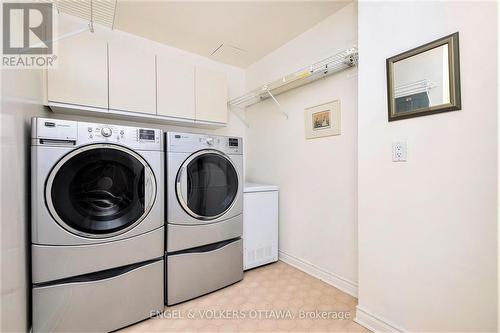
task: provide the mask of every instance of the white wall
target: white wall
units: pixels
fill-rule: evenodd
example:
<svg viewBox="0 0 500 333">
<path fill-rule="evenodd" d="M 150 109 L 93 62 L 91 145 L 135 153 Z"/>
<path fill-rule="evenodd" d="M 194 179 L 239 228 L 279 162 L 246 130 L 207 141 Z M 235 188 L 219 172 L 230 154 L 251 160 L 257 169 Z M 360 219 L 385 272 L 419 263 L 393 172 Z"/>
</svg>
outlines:
<svg viewBox="0 0 500 333">
<path fill-rule="evenodd" d="M 30 281 L 28 256 L 29 204 L 29 120 L 30 116 L 47 115 L 40 102 L 42 98 L 42 74 L 40 70 L 2 70 L 2 95 L 0 124 L 1 128 L 1 195 L 0 199 L 1 269 L 1 332 L 24 332 L 28 330 L 29 305 L 28 301 Z"/>
<path fill-rule="evenodd" d="M 28 332 L 30 319 L 29 296 L 30 290 L 28 233 L 30 228 L 29 195 L 29 185 L 30 181 L 29 166 L 30 118 L 36 116 L 99 122 L 159 128 L 165 131 L 169 130 L 193 132 L 210 132 L 215 134 L 245 136 L 245 125 L 230 112 L 228 127 L 214 130 L 178 127 L 111 119 L 82 117 L 52 113 L 42 105 L 44 96 L 42 70 L 14 70 L 2 70 L 1 139 L 1 219 L 0 223 L 1 245 L 1 332 Z M 97 26 L 97 33 L 110 34 L 111 38 L 129 38 L 131 47 L 150 47 L 172 58 L 219 70 L 225 73 L 228 79 L 229 95 L 235 97 L 244 91 L 244 70 L 222 64 L 200 56 L 117 31 L 111 32 Z M 66 31 L 74 31 L 87 23 L 61 15 L 59 23 L 60 35 Z"/>
<path fill-rule="evenodd" d="M 383 321 L 401 329 L 411 331 L 497 331 L 497 163 L 497 15 L 496 2 L 363 2 L 359 3 L 358 30 L 360 59 L 358 81 L 358 182 L 359 303 L 358 320 L 384 328 Z M 462 110 L 388 123 L 387 115 L 385 59 L 456 31 L 460 33 L 460 51 Z M 391 143 L 398 140 L 408 141 L 408 162 L 391 163 Z"/>
<path fill-rule="evenodd" d="M 247 109 L 246 116 L 250 126 L 247 130 L 246 158 L 247 162 L 247 179 L 254 181 L 280 185 L 279 209 L 280 217 L 279 246 L 282 258 L 354 294 L 357 288 L 356 215 L 356 84 L 356 69 L 351 69 L 278 96 L 277 98 L 289 115 L 287 121 L 271 100 L 266 100 Z M 350 4 L 301 35 L 281 47 L 250 67 L 246 72 L 248 88 L 253 88 L 295 71 L 355 45 L 356 35 L 356 10 L 354 5 Z M 305 140 L 304 121 L 304 109 L 337 99 L 341 100 L 341 135 L 309 140 Z"/>
</svg>

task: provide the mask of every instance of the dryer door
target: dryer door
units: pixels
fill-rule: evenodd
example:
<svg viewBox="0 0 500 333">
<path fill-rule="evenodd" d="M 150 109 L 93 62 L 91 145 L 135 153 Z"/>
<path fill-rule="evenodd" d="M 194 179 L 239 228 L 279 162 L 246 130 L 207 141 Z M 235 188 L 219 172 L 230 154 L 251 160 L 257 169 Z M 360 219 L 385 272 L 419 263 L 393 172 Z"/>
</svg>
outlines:
<svg viewBox="0 0 500 333">
<path fill-rule="evenodd" d="M 192 155 L 183 163 L 178 172 L 176 179 L 176 192 L 179 203 L 187 213 L 198 220 L 209 221 L 219 218 L 231 209 L 236 200 L 240 184 L 239 185 L 238 174 L 232 161 L 224 154 L 215 150 L 202 150 Z"/>
<path fill-rule="evenodd" d="M 104 238 L 111 237 L 124 233 L 138 225 L 149 212 L 154 202 L 156 194 L 156 182 L 151 168 L 141 156 L 133 151 L 122 146 L 110 144 L 94 144 L 79 148 L 64 156 L 55 166 L 50 173 L 46 183 L 45 194 L 47 205 L 52 216 L 63 228 L 75 234 L 90 238 Z"/>
</svg>

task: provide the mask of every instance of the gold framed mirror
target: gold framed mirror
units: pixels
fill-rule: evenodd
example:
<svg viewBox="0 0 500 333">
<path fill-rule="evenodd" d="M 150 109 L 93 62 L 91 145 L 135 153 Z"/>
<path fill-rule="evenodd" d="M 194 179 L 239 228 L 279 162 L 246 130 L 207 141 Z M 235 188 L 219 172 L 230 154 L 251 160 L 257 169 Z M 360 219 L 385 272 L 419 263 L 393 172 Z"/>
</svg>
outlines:
<svg viewBox="0 0 500 333">
<path fill-rule="evenodd" d="M 397 55 L 386 60 L 388 104 L 388 120 L 392 121 L 439 113 L 460 110 L 461 106 L 459 56 L 459 34 L 457 32 L 450 35 Z"/>
</svg>

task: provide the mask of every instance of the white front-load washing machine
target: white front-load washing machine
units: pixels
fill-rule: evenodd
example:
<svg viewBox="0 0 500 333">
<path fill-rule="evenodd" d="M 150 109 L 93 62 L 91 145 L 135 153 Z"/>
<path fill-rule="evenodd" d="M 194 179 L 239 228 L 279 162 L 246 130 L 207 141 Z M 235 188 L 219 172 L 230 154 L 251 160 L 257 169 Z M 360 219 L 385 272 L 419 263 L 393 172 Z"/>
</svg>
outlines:
<svg viewBox="0 0 500 333">
<path fill-rule="evenodd" d="M 197 297 L 239 281 L 243 278 L 243 252 L 241 239 L 243 226 L 243 145 L 242 138 L 185 133 L 169 132 L 166 136 L 166 154 L 167 230 L 166 253 L 167 289 L 167 304 L 171 305 Z"/>
<path fill-rule="evenodd" d="M 163 140 L 161 130 L 33 117 L 31 150 L 32 194 L 32 225 L 31 229 L 33 332 L 51 331 L 111 331 L 144 319 L 163 308 L 164 282 L 164 205 Z"/>
</svg>

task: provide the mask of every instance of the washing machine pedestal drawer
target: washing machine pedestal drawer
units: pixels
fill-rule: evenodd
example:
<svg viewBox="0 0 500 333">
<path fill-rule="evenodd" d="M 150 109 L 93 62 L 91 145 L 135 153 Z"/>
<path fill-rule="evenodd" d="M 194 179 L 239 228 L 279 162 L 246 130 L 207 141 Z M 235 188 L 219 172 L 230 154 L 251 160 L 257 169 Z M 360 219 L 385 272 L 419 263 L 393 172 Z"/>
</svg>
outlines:
<svg viewBox="0 0 500 333">
<path fill-rule="evenodd" d="M 115 276 L 106 276 L 101 279 L 96 274 L 96 280 L 92 280 L 92 276 L 69 279 L 59 284 L 35 286 L 32 291 L 33 299 L 33 332 L 109 332 L 148 318 L 157 311 L 163 311 L 163 283 L 164 271 L 162 259 L 124 269 Z"/>
<path fill-rule="evenodd" d="M 243 278 L 243 246 L 242 239 L 236 239 L 238 240 L 222 242 L 172 254 L 167 254 L 167 304 L 171 305 L 191 299 L 219 289 L 239 281 Z"/>
<path fill-rule="evenodd" d="M 53 246 L 32 244 L 32 282 L 36 284 L 70 277 L 95 272 L 145 261 L 154 258 L 163 256 L 164 250 L 164 228 L 162 227 L 141 235 L 122 240 L 89 245 L 67 246 Z"/>
</svg>

